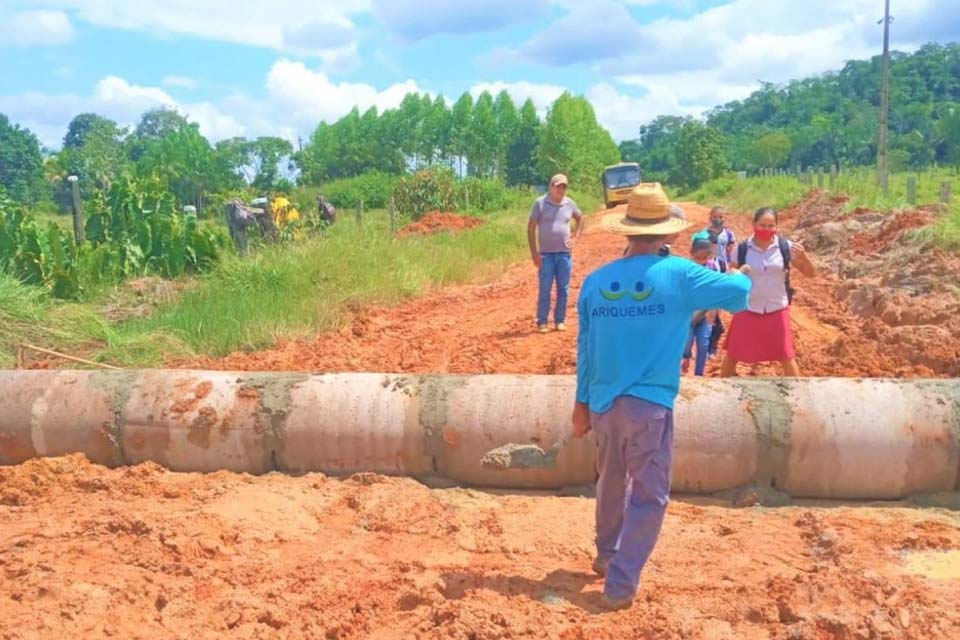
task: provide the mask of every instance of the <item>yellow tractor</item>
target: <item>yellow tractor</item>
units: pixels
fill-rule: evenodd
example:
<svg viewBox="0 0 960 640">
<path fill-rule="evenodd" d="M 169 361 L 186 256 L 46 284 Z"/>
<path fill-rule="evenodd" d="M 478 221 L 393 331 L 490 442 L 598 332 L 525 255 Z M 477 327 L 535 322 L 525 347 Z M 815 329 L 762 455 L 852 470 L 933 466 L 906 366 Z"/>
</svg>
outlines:
<svg viewBox="0 0 960 640">
<path fill-rule="evenodd" d="M 641 181 L 639 164 L 635 162 L 624 162 L 606 167 L 602 177 L 602 183 L 605 205 L 608 209 L 619 204 L 626 203 L 630 193 Z"/>
</svg>

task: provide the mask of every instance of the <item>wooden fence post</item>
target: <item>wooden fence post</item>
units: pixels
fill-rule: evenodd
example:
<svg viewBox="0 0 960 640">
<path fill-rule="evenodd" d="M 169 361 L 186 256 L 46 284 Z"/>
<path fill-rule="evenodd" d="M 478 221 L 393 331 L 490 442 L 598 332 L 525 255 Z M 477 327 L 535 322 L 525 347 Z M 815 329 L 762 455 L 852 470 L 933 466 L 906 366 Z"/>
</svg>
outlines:
<svg viewBox="0 0 960 640">
<path fill-rule="evenodd" d="M 395 234 L 397 230 L 396 225 L 396 215 L 395 198 L 391 195 L 389 207 L 390 223 L 391 234 Z"/>
<path fill-rule="evenodd" d="M 823 167 L 819 166 L 817 170 L 817 186 L 822 189 L 824 186 L 824 174 Z"/>
<path fill-rule="evenodd" d="M 76 245 L 82 245 L 84 241 L 84 233 L 83 218 L 80 194 L 79 190 L 78 177 L 75 175 L 71 175 L 66 178 L 71 184 L 71 189 L 73 216 L 73 225 Z"/>
<path fill-rule="evenodd" d="M 829 182 L 829 187 L 831 190 L 835 188 L 837 175 L 836 165 L 830 165 Z"/>
<path fill-rule="evenodd" d="M 907 180 L 907 200 L 910 205 L 914 205 L 916 201 L 916 186 L 917 180 L 915 176 L 910 176 Z"/>
<path fill-rule="evenodd" d="M 362 223 L 363 207 L 363 203 L 362 198 L 358 203 L 356 209 L 356 222 L 359 227 Z"/>
<path fill-rule="evenodd" d="M 947 181 L 941 182 L 940 197 L 940 201 L 942 205 L 948 205 L 950 201 L 951 195 L 951 183 Z"/>
</svg>

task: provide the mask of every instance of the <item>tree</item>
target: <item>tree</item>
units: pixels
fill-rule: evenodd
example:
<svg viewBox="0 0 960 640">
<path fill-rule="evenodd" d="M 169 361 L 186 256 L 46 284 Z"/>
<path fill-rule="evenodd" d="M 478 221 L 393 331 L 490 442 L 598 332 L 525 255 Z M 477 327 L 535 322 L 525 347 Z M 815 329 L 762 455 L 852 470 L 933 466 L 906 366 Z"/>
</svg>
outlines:
<svg viewBox="0 0 960 640">
<path fill-rule="evenodd" d="M 541 123 L 532 100 L 527 99 L 520 109 L 516 132 L 508 147 L 506 165 L 506 180 L 509 185 L 533 185 L 538 183 L 538 174 L 536 160 L 536 149 L 541 133 Z"/>
<path fill-rule="evenodd" d="M 451 131 L 450 140 L 451 151 L 459 163 L 458 176 L 464 176 L 463 162 L 466 157 L 469 140 L 470 124 L 472 120 L 473 100 L 470 92 L 464 92 L 454 105 L 451 114 Z"/>
<path fill-rule="evenodd" d="M 286 162 L 288 166 L 293 152 L 293 146 L 288 140 L 277 137 L 260 137 L 250 143 L 250 156 L 251 162 L 255 169 L 255 176 L 251 184 L 257 189 L 266 190 L 272 190 L 276 188 L 280 177 L 281 162 Z"/>
<path fill-rule="evenodd" d="M 669 116 L 658 116 L 654 121 L 639 128 L 639 137 L 635 140 L 621 143 L 620 152 L 624 160 L 640 163 L 641 174 L 646 181 L 668 182 L 676 163 L 676 148 L 683 125 L 691 119 L 689 117 Z"/>
<path fill-rule="evenodd" d="M 960 171 L 960 104 L 946 110 L 937 123 L 936 130 L 939 142 L 938 149 L 944 162 L 954 167 L 955 171 Z"/>
<path fill-rule="evenodd" d="M 217 163 L 225 170 L 241 179 L 248 185 L 252 182 L 255 176 L 255 172 L 252 166 L 251 151 L 248 139 L 241 137 L 235 137 L 219 141 L 215 146 L 214 153 Z"/>
<path fill-rule="evenodd" d="M 716 129 L 695 120 L 686 121 L 681 130 L 677 146 L 676 165 L 672 178 L 672 183 L 691 189 L 695 189 L 705 182 L 723 174 L 728 165 L 724 153 L 724 136 Z"/>
<path fill-rule="evenodd" d="M 37 139 L 33 133 L 28 130 L 10 122 L 5 115 L 0 114 L 0 184 L 14 200 L 34 204 L 40 199 L 43 188 L 43 164 Z"/>
<path fill-rule="evenodd" d="M 200 134 L 198 124 L 189 123 L 161 137 L 148 142 L 144 154 L 139 163 L 140 173 L 144 175 L 151 175 L 163 181 L 174 195 L 179 205 L 193 205 L 200 211 L 203 207 L 206 194 L 223 188 L 224 175 L 219 175 L 216 170 L 218 166 L 213 149 L 207 140 Z"/>
<path fill-rule="evenodd" d="M 498 138 L 496 127 L 496 118 L 493 106 L 493 100 L 489 92 L 484 91 L 478 98 L 473 108 L 471 120 L 467 132 L 467 147 L 468 169 L 470 175 L 483 178 L 494 177 Z"/>
<path fill-rule="evenodd" d="M 516 107 L 511 96 L 503 89 L 497 96 L 494 102 L 493 109 L 496 122 L 497 138 L 497 147 L 495 161 L 497 176 L 502 179 L 506 179 L 508 153 L 512 142 L 517 134 L 519 123 Z"/>
<path fill-rule="evenodd" d="M 574 187 L 596 190 L 605 167 L 620 160 L 620 153 L 610 134 L 597 123 L 595 113 L 589 102 L 581 96 L 575 97 L 565 91 L 551 106 L 544 124 L 540 143 L 537 150 L 537 161 L 542 176 L 549 176 L 558 172 L 565 172 Z"/>
<path fill-rule="evenodd" d="M 129 158 L 136 163 L 145 153 L 147 143 L 152 140 L 156 140 L 178 131 L 189 124 L 186 118 L 174 109 L 167 107 L 160 107 L 145 112 L 127 141 L 127 153 Z"/>
<path fill-rule="evenodd" d="M 76 116 L 71 122 L 64 140 L 64 148 L 57 157 L 60 177 L 70 174 L 78 175 L 81 180 L 81 192 L 88 196 L 92 189 L 109 189 L 114 179 L 123 172 L 127 164 L 122 145 L 126 130 L 121 128 L 113 121 L 94 114 L 87 113 Z"/>
<path fill-rule="evenodd" d="M 764 168 L 779 168 L 785 165 L 789 158 L 792 147 L 792 142 L 786 134 L 780 131 L 773 131 L 757 139 L 753 146 L 754 161 L 757 167 Z"/>
<path fill-rule="evenodd" d="M 394 124 L 400 143 L 400 150 L 411 165 L 417 169 L 421 164 L 421 159 L 418 154 L 422 147 L 422 124 L 423 116 L 422 109 L 423 105 L 418 94 L 412 93 L 406 95 L 399 106 L 397 115 Z"/>
<path fill-rule="evenodd" d="M 115 131 L 119 134 L 119 128 L 115 122 L 93 113 L 81 113 L 74 117 L 68 125 L 68 129 L 63 142 L 63 148 L 79 148 L 84 146 L 87 135 L 92 131 L 96 130 L 105 131 Z"/>
</svg>

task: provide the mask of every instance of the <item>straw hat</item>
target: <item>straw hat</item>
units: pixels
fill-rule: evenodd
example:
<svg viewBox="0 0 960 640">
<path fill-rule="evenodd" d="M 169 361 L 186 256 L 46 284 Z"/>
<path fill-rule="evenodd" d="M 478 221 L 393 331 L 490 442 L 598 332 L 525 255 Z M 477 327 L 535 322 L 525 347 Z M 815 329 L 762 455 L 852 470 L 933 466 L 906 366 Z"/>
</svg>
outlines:
<svg viewBox="0 0 960 640">
<path fill-rule="evenodd" d="M 621 235 L 672 235 L 692 226 L 692 223 L 671 214 L 671 205 L 659 182 L 639 184 L 630 194 L 625 215 L 620 213 L 607 214 L 602 220 L 602 227 L 607 231 Z"/>
</svg>

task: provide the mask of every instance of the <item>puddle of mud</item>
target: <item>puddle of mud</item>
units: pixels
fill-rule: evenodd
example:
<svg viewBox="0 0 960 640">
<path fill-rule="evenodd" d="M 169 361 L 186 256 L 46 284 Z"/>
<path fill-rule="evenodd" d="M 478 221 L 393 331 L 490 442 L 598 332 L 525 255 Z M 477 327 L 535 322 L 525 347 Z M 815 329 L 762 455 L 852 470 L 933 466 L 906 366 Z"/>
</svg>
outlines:
<svg viewBox="0 0 960 640">
<path fill-rule="evenodd" d="M 904 559 L 904 565 L 906 572 L 938 580 L 960 580 L 960 550 L 952 550 L 950 551 L 925 551 L 909 552 Z"/>
</svg>

